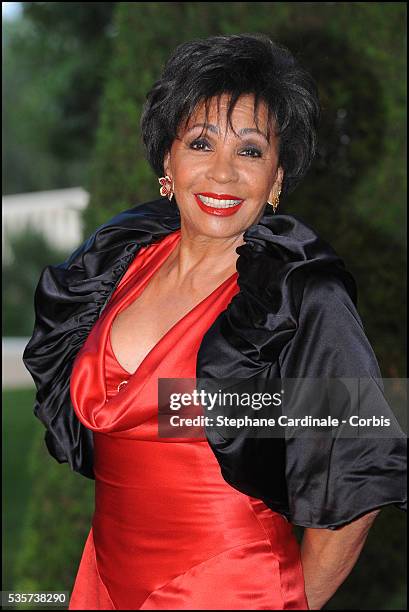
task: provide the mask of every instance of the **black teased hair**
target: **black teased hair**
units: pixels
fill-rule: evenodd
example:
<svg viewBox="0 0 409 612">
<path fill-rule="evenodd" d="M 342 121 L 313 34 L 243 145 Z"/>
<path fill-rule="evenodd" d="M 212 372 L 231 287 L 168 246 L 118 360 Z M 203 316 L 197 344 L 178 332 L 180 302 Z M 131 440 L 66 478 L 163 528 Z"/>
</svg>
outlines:
<svg viewBox="0 0 409 612">
<path fill-rule="evenodd" d="M 286 48 L 271 41 L 266 35 L 248 33 L 236 35 L 220 35 L 180 44 L 166 63 L 161 78 L 155 82 L 147 96 L 141 119 L 141 130 L 147 158 L 157 176 L 164 175 L 163 163 L 165 155 L 178 135 L 180 127 L 186 124 L 199 104 L 204 103 L 207 117 L 211 98 L 216 97 L 219 106 L 220 96 L 224 93 L 229 93 L 228 124 L 233 131 L 231 116 L 238 98 L 243 94 L 255 94 L 254 119 L 257 126 L 257 110 L 261 99 L 268 105 L 268 126 L 275 125 L 275 133 L 279 138 L 279 162 L 284 171 L 282 194 L 290 193 L 306 173 L 315 155 L 317 143 L 317 128 L 320 112 L 317 88 L 309 73 L 304 70 Z"/>
</svg>

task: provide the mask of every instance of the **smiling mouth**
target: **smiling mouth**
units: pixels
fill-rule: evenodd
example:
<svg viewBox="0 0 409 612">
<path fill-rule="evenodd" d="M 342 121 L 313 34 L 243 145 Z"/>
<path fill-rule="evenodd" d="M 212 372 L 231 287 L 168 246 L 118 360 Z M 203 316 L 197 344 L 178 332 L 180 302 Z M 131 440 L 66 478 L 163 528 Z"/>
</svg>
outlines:
<svg viewBox="0 0 409 612">
<path fill-rule="evenodd" d="M 221 217 L 230 216 L 236 213 L 240 208 L 244 200 L 230 195 L 231 194 L 205 194 L 194 194 L 197 202 L 202 211 L 208 214 Z"/>
<path fill-rule="evenodd" d="M 214 208 L 230 208 L 240 204 L 244 201 L 238 198 L 236 199 L 224 199 L 226 198 L 220 199 L 218 198 L 205 196 L 201 194 L 197 194 L 197 196 L 204 205 Z"/>
</svg>

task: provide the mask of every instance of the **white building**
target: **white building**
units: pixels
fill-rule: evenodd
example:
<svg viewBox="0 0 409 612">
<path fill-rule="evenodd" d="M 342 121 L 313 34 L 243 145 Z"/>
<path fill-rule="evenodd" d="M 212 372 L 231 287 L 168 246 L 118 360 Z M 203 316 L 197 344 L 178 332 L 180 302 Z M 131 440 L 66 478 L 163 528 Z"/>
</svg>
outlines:
<svg viewBox="0 0 409 612">
<path fill-rule="evenodd" d="M 81 216 L 82 212 L 88 205 L 89 195 L 82 187 L 2 196 L 2 236 L 3 260 L 10 256 L 10 236 L 28 229 L 33 229 L 41 233 L 53 247 L 62 249 L 73 250 L 81 243 L 83 235 Z"/>
</svg>

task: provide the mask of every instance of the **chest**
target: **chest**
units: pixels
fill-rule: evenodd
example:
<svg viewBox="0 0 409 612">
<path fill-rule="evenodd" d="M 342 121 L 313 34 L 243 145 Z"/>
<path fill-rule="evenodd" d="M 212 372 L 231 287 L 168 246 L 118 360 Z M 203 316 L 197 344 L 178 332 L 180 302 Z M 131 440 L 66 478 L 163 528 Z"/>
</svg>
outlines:
<svg viewBox="0 0 409 612">
<path fill-rule="evenodd" d="M 211 287 L 205 286 L 198 292 L 185 287 L 173 288 L 165 285 L 153 284 L 146 287 L 142 293 L 129 305 L 117 314 L 112 324 L 110 335 L 111 345 L 116 358 L 122 367 L 129 372 L 133 374 L 145 358 L 165 335 L 169 332 L 211 292 Z"/>
</svg>

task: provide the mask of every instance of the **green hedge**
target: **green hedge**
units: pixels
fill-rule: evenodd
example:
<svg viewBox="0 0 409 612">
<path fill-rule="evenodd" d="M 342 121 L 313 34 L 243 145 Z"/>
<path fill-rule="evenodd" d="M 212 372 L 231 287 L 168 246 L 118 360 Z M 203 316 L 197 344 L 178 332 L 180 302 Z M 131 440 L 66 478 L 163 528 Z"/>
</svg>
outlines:
<svg viewBox="0 0 409 612">
<path fill-rule="evenodd" d="M 34 324 L 34 293 L 41 273 L 46 265 L 61 263 L 67 256 L 69 251 L 54 248 L 41 233 L 33 229 L 26 229 L 9 237 L 9 249 L 11 257 L 2 263 L 2 285 L 3 289 L 2 300 L 3 307 L 2 314 L 2 330 L 3 336 L 29 337 L 32 333 Z"/>
<path fill-rule="evenodd" d="M 49 456 L 43 440 L 44 434 L 43 429 L 40 436 L 36 436 L 32 451 L 27 458 L 30 468 L 31 492 L 25 523 L 22 527 L 21 547 L 17 555 L 14 573 L 14 590 L 22 592 L 51 591 L 67 591 L 71 593 L 81 556 L 91 524 L 94 504 L 94 482 L 70 471 L 67 464 L 59 464 Z"/>
<path fill-rule="evenodd" d="M 36 440 L 30 458 L 30 472 L 32 483 L 32 491 L 23 540 L 27 545 L 19 557 L 16 572 L 16 584 L 19 590 L 24 591 L 30 583 L 35 584 L 38 590 L 62 590 L 71 588 L 81 550 L 78 546 L 79 539 L 85 539 L 90 528 L 93 505 L 93 482 L 71 471 L 67 464 L 59 465 L 46 451 L 42 435 Z M 39 554 L 44 567 L 38 563 Z M 44 572 L 45 566 L 50 571 Z"/>
</svg>

